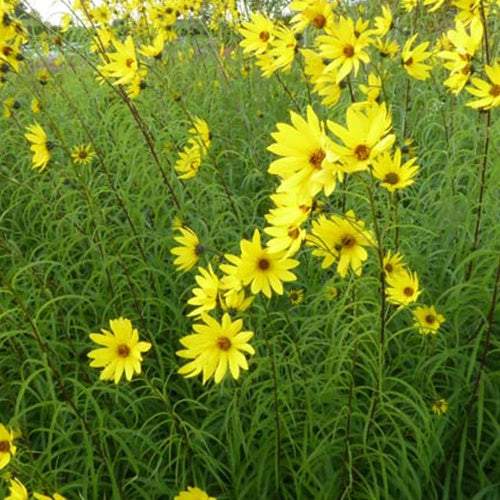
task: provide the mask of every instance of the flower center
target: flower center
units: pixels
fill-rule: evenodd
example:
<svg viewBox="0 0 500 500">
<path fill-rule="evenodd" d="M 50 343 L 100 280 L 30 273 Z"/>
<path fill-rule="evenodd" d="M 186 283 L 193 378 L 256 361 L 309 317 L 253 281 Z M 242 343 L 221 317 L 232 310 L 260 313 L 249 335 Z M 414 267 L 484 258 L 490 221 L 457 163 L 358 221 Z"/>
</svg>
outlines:
<svg viewBox="0 0 500 500">
<path fill-rule="evenodd" d="M 4 441 L 0 441 L 0 453 L 8 453 L 10 449 L 10 445 L 9 441 L 5 440 Z"/>
<path fill-rule="evenodd" d="M 129 347 L 125 344 L 121 344 L 117 346 L 117 350 L 116 351 L 119 357 L 126 358 L 129 356 L 130 352 L 130 351 Z"/>
<path fill-rule="evenodd" d="M 400 179 L 399 178 L 398 174 L 393 172 L 391 172 L 385 175 L 384 181 L 389 184 L 394 185 L 398 183 Z"/>
<path fill-rule="evenodd" d="M 498 97 L 500 94 L 500 85 L 496 85 L 496 84 L 492 86 L 489 92 L 490 96 L 494 97 Z"/>
<path fill-rule="evenodd" d="M 414 58 L 410 57 L 405 61 L 404 60 L 404 65 L 407 66 L 411 66 L 413 63 L 413 59 Z"/>
<path fill-rule="evenodd" d="M 5 45 L 6 46 L 2 47 L 2 52 L 4 56 L 9 56 L 13 51 L 12 47 Z"/>
<path fill-rule="evenodd" d="M 433 324 L 435 321 L 435 317 L 433 315 L 429 314 L 430 315 L 426 315 L 425 318 L 426 323 L 431 324 Z"/>
<path fill-rule="evenodd" d="M 309 163 L 316 169 L 320 169 L 323 161 L 325 159 L 326 155 L 326 154 L 322 149 L 318 149 L 312 153 L 309 159 Z"/>
<path fill-rule="evenodd" d="M 258 262 L 258 267 L 261 271 L 265 271 L 269 269 L 271 265 L 268 259 L 264 258 L 260 258 Z"/>
<path fill-rule="evenodd" d="M 343 50 L 343 54 L 348 58 L 350 58 L 354 56 L 354 48 L 352 45 L 348 44 L 349 45 L 344 46 Z"/>
<path fill-rule="evenodd" d="M 393 271 L 393 267 L 391 263 L 387 263 L 384 268 L 387 273 L 391 273 Z"/>
<path fill-rule="evenodd" d="M 324 27 L 326 23 L 326 18 L 322 14 L 318 14 L 312 21 L 312 23 L 316 28 L 320 29 Z"/>
<path fill-rule="evenodd" d="M 341 242 L 343 247 L 349 248 L 353 246 L 355 244 L 355 240 L 352 236 L 348 235 L 342 237 Z"/>
<path fill-rule="evenodd" d="M 369 158 L 370 153 L 370 149 L 365 145 L 358 145 L 355 149 L 354 151 L 355 155 L 358 159 L 358 160 L 363 161 Z"/>
<path fill-rule="evenodd" d="M 129 68 L 131 68 L 135 61 L 133 58 L 128 58 L 126 61 L 126 66 Z"/>
<path fill-rule="evenodd" d="M 299 229 L 295 227 L 295 228 L 290 229 L 288 232 L 288 236 L 292 239 L 294 240 L 298 238 L 300 233 Z"/>
<path fill-rule="evenodd" d="M 414 292 L 414 289 L 411 287 L 405 287 L 403 290 L 403 294 L 408 297 L 409 297 L 413 296 Z"/>
<path fill-rule="evenodd" d="M 87 151 L 85 150 L 80 150 L 78 154 L 78 157 L 81 159 L 86 159 L 88 155 Z"/>
<path fill-rule="evenodd" d="M 268 32 L 266 31 L 261 31 L 259 35 L 260 40 L 265 43 L 266 42 L 269 40 L 270 36 Z"/>
<path fill-rule="evenodd" d="M 217 338 L 217 346 L 220 350 L 224 351 L 228 351 L 231 347 L 232 344 L 230 339 L 224 336 Z"/>
<path fill-rule="evenodd" d="M 199 257 L 200 256 L 205 252 L 205 248 L 200 244 L 197 244 L 194 250 L 195 255 Z"/>
</svg>

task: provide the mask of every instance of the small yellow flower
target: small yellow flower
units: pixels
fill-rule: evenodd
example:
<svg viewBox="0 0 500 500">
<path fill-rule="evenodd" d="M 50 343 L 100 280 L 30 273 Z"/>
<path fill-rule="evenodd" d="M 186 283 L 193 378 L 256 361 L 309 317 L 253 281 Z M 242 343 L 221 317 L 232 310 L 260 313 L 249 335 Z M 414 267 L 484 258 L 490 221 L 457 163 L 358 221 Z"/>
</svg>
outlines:
<svg viewBox="0 0 500 500">
<path fill-rule="evenodd" d="M 0 470 L 7 466 L 11 459 L 16 453 L 17 448 L 14 444 L 15 433 L 12 429 L 8 430 L 4 425 L 0 423 Z"/>
<path fill-rule="evenodd" d="M 424 307 L 418 307 L 414 310 L 413 314 L 415 321 L 414 326 L 418 328 L 420 334 L 425 335 L 431 334 L 435 336 L 437 332 L 441 325 L 445 320 L 444 316 L 437 313 L 434 307 L 422 306 Z"/>
<path fill-rule="evenodd" d="M 40 173 L 46 168 L 50 158 L 49 143 L 48 143 L 46 134 L 42 127 L 37 123 L 30 125 L 27 127 L 25 136 L 31 144 L 30 149 L 34 153 L 32 161 L 33 165 L 32 169 L 39 168 Z"/>
<path fill-rule="evenodd" d="M 9 480 L 9 495 L 3 499 L 6 500 L 28 500 L 28 493 L 26 487 L 22 484 L 20 480 L 16 478 Z"/>
<path fill-rule="evenodd" d="M 296 290 L 291 290 L 287 292 L 287 295 L 291 304 L 296 305 L 297 305 L 303 302 L 304 298 L 304 291 L 301 289 L 294 289 Z"/>
<path fill-rule="evenodd" d="M 35 500 L 66 500 L 66 497 L 58 493 L 54 493 L 53 495 L 46 495 L 35 492 L 33 495 Z"/>
<path fill-rule="evenodd" d="M 79 164 L 86 164 L 91 162 L 95 154 L 91 149 L 91 143 L 86 145 L 82 145 L 74 146 L 73 151 L 71 157 L 74 163 Z"/>
<path fill-rule="evenodd" d="M 208 494 L 199 488 L 195 487 L 188 487 L 186 491 L 180 492 L 178 495 L 174 497 L 174 500 L 216 500 L 216 497 L 209 497 Z"/>
<path fill-rule="evenodd" d="M 117 385 L 124 373 L 129 382 L 135 373 L 140 375 L 141 371 L 142 352 L 146 352 L 151 348 L 151 344 L 147 342 L 139 342 L 139 338 L 138 331 L 132 327 L 132 323 L 129 319 L 121 317 L 110 321 L 111 332 L 101 328 L 102 333 L 90 333 L 91 340 L 104 347 L 96 349 L 88 353 L 88 357 L 92 359 L 89 366 L 93 367 L 104 368 L 100 375 L 100 380 L 113 380 Z"/>
<path fill-rule="evenodd" d="M 174 240 L 181 244 L 181 246 L 175 247 L 171 250 L 171 253 L 177 256 L 173 263 L 179 270 L 188 271 L 194 267 L 204 252 L 205 254 L 205 248 L 200 243 L 198 236 L 188 227 L 180 227 L 177 229 L 181 232 L 181 236 L 174 237 Z"/>
<path fill-rule="evenodd" d="M 444 415 L 447 411 L 448 407 L 448 403 L 446 399 L 442 398 L 438 399 L 433 403 L 431 408 L 434 414 L 440 416 Z"/>
</svg>

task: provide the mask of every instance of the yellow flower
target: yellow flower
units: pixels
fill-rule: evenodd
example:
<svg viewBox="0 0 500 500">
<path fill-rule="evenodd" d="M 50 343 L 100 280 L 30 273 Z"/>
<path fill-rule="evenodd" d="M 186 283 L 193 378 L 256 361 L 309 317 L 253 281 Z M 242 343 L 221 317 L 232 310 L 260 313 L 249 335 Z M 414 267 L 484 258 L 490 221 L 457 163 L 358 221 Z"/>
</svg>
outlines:
<svg viewBox="0 0 500 500">
<path fill-rule="evenodd" d="M 447 400 L 443 398 L 439 398 L 441 399 L 438 399 L 433 403 L 431 408 L 434 414 L 441 416 L 445 414 L 447 412 L 448 406 Z"/>
<path fill-rule="evenodd" d="M 86 164 L 91 162 L 95 154 L 91 149 L 91 143 L 86 145 L 82 145 L 74 146 L 73 151 L 71 157 L 74 163 L 81 164 Z"/>
<path fill-rule="evenodd" d="M 185 147 L 183 151 L 179 153 L 179 157 L 174 167 L 176 171 L 180 173 L 179 178 L 182 179 L 190 179 L 196 176 L 201 165 L 201 154 L 200 145 L 196 143 Z"/>
<path fill-rule="evenodd" d="M 362 262 L 368 259 L 368 254 L 364 246 L 374 246 L 373 236 L 370 231 L 364 229 L 364 222 L 356 220 L 354 212 L 350 209 L 344 217 L 333 215 L 329 220 L 324 216 L 320 216 L 317 221 L 313 221 L 311 233 L 307 238 L 310 244 L 316 247 L 312 254 L 318 256 L 323 257 L 322 268 L 325 269 L 330 266 L 338 259 L 337 270 L 342 277 L 346 276 L 349 266 L 359 276 L 362 272 Z"/>
<path fill-rule="evenodd" d="M 378 37 L 384 37 L 388 33 L 392 26 L 393 20 L 392 13 L 388 5 L 382 5 L 382 16 L 378 16 L 374 18 L 375 27 L 374 34 Z"/>
<path fill-rule="evenodd" d="M 473 108 L 479 108 L 487 110 L 500 106 L 500 60 L 496 60 L 493 66 L 485 65 L 485 71 L 491 82 L 489 83 L 477 77 L 472 77 L 471 80 L 474 87 L 470 86 L 465 89 L 470 93 L 480 99 L 468 101 L 466 105 Z"/>
<path fill-rule="evenodd" d="M 274 24 L 266 15 L 259 13 L 250 13 L 250 21 L 244 23 L 238 32 L 245 38 L 240 43 L 240 45 L 243 49 L 244 53 L 261 54 L 267 51 L 269 44 L 273 41 L 275 28 Z"/>
<path fill-rule="evenodd" d="M 189 227 L 179 227 L 179 231 L 181 232 L 181 236 L 176 237 L 173 239 L 182 245 L 178 247 L 174 247 L 171 251 L 172 254 L 177 255 L 176 259 L 174 261 L 174 265 L 180 270 L 186 271 L 192 269 L 196 264 L 201 256 L 205 251 L 204 247 L 201 244 L 196 234 Z"/>
<path fill-rule="evenodd" d="M 387 302 L 398 305 L 401 307 L 406 306 L 416 301 L 422 290 L 419 290 L 419 285 L 417 273 L 412 273 L 409 271 L 405 270 L 399 273 L 386 276 L 388 287 L 386 290 Z"/>
<path fill-rule="evenodd" d="M 382 80 L 377 74 L 373 73 L 369 73 L 368 78 L 368 85 L 360 84 L 359 88 L 362 93 L 366 95 L 366 99 L 369 101 L 375 101 L 379 98 L 380 92 L 382 88 Z"/>
<path fill-rule="evenodd" d="M 328 167 L 333 165 L 338 157 L 331 152 L 332 142 L 327 136 L 324 129 L 324 124 L 318 118 L 312 107 L 307 106 L 307 121 L 295 112 L 290 112 L 292 125 L 281 123 L 276 124 L 278 131 L 271 134 L 275 142 L 266 149 L 283 158 L 272 161 L 267 172 L 279 176 L 283 181 L 278 191 L 296 194 L 300 202 L 305 202 L 323 189 L 328 196 L 335 188 L 337 173 L 335 169 L 331 172 Z M 326 172 L 331 175 L 325 175 L 325 168 Z"/>
<path fill-rule="evenodd" d="M 97 67 L 104 77 L 116 78 L 115 85 L 125 85 L 131 83 L 137 76 L 139 69 L 139 63 L 137 59 L 133 39 L 129 35 L 123 44 L 116 40 L 112 40 L 116 52 L 107 53 L 107 56 L 110 62 Z"/>
<path fill-rule="evenodd" d="M 210 263 L 207 270 L 200 266 L 198 269 L 199 274 L 194 278 L 199 286 L 199 287 L 192 289 L 193 297 L 186 302 L 193 306 L 198 306 L 194 310 L 187 314 L 188 317 L 194 316 L 198 316 L 202 313 L 214 309 L 217 305 L 220 283 L 212 268 Z"/>
<path fill-rule="evenodd" d="M 48 82 L 50 78 L 50 74 L 48 70 L 44 69 L 38 72 L 36 76 L 37 79 L 41 85 L 46 85 Z"/>
<path fill-rule="evenodd" d="M 36 114 L 40 112 L 41 110 L 41 105 L 39 101 L 36 97 L 34 97 L 31 102 L 31 108 L 32 112 Z"/>
<path fill-rule="evenodd" d="M 0 423 L 0 470 L 7 466 L 11 459 L 16 453 L 17 448 L 14 444 L 14 440 L 15 436 L 13 430 L 8 430 L 4 425 Z"/>
<path fill-rule="evenodd" d="M 341 163 L 340 170 L 346 173 L 350 173 L 367 169 L 375 157 L 392 146 L 395 140 L 395 135 L 390 133 L 392 126 L 392 120 L 384 102 L 380 105 L 375 102 L 352 103 L 347 110 L 346 115 L 347 129 L 332 121 L 327 122 L 329 129 L 343 142 L 344 146 L 334 144 L 333 151 L 340 156 Z"/>
<path fill-rule="evenodd" d="M 233 322 L 227 312 L 223 315 L 221 323 L 203 312 L 201 318 L 204 324 L 196 324 L 192 326 L 195 333 L 181 338 L 180 343 L 187 348 L 176 352 L 178 356 L 192 360 L 178 370 L 179 373 L 188 377 L 194 377 L 203 372 L 203 385 L 213 376 L 216 384 L 220 383 L 229 369 L 234 379 L 239 379 L 240 369 L 248 370 L 247 360 L 241 351 L 251 354 L 255 353 L 254 349 L 248 342 L 254 335 L 252 331 L 241 331 L 243 324 L 241 318 Z"/>
<path fill-rule="evenodd" d="M 28 500 L 28 494 L 27 490 L 20 480 L 16 478 L 9 480 L 9 495 L 4 498 L 4 500 Z"/>
<path fill-rule="evenodd" d="M 32 494 L 34 495 L 35 500 L 66 500 L 66 497 L 57 493 L 55 493 L 52 495 L 46 495 L 34 492 L 36 493 Z"/>
<path fill-rule="evenodd" d="M 403 258 L 401 254 L 397 252 L 393 254 L 389 250 L 383 258 L 383 266 L 384 274 L 386 278 L 389 276 L 394 276 L 404 271 L 405 271 L 405 264 Z"/>
<path fill-rule="evenodd" d="M 199 488 L 195 487 L 188 487 L 186 491 L 180 492 L 176 497 L 175 495 L 174 500 L 216 500 L 216 498 L 207 496 L 209 495 Z"/>
<path fill-rule="evenodd" d="M 43 129 L 36 121 L 35 124 L 30 125 L 27 127 L 25 136 L 31 144 L 30 148 L 34 155 L 32 160 L 34 169 L 38 167 L 41 173 L 47 166 L 50 159 L 49 144 L 47 140 L 47 137 Z"/>
<path fill-rule="evenodd" d="M 437 332 L 441 325 L 445 320 L 444 316 L 437 313 L 434 307 L 422 306 L 424 307 L 418 307 L 413 311 L 413 315 L 415 320 L 414 326 L 418 328 L 420 334 L 425 335 L 431 334 L 435 336 Z"/>
<path fill-rule="evenodd" d="M 391 192 L 404 188 L 413 184 L 414 178 L 417 174 L 419 169 L 418 165 L 414 165 L 417 159 L 413 157 L 401 166 L 401 150 L 397 149 L 393 157 L 388 152 L 384 152 L 377 156 L 372 163 L 372 173 L 375 178 L 382 180 L 380 185 Z"/>
<path fill-rule="evenodd" d="M 333 60 L 327 66 L 326 70 L 335 69 L 337 73 L 336 79 L 338 83 L 353 71 L 356 76 L 361 63 L 370 63 L 370 58 L 368 54 L 365 50 L 372 42 L 369 32 L 360 32 L 361 30 L 355 28 L 352 18 L 345 18 L 341 16 L 338 22 L 331 27 L 326 29 L 326 35 L 319 36 L 317 39 L 321 57 Z"/>
<path fill-rule="evenodd" d="M 429 42 L 424 42 L 412 49 L 411 46 L 419 34 L 414 34 L 405 44 L 402 51 L 402 61 L 405 69 L 409 75 L 418 80 L 425 80 L 430 77 L 431 66 L 422 62 L 431 57 L 432 53 L 430 52 L 426 52 L 427 47 L 429 46 Z"/>
<path fill-rule="evenodd" d="M 205 155 L 210 147 L 211 143 L 211 133 L 208 126 L 207 122 L 199 117 L 195 117 L 193 120 L 193 126 L 189 129 L 189 133 L 194 137 L 189 140 L 190 144 L 195 144 L 199 145 L 202 154 Z"/>
<path fill-rule="evenodd" d="M 297 305 L 303 302 L 304 298 L 304 292 L 301 288 L 296 290 L 291 290 L 287 292 L 287 295 L 289 299 L 291 304 L 296 305 Z"/>
<path fill-rule="evenodd" d="M 301 0 L 294 0 L 289 4 L 288 8 L 299 12 L 290 21 L 293 25 L 293 31 L 297 33 L 301 33 L 310 25 L 318 29 L 323 29 L 331 25 L 334 21 L 333 9 L 334 5 L 330 2 L 326 0 L 311 0 L 306 2 Z"/>
<path fill-rule="evenodd" d="M 283 287 L 282 282 L 287 282 L 294 281 L 298 278 L 289 270 L 299 266 L 299 261 L 285 257 L 285 252 L 272 252 L 267 248 L 262 248 L 259 230 L 255 229 L 252 241 L 242 240 L 241 245 L 241 258 L 238 267 L 237 275 L 241 281 L 245 286 L 251 284 L 251 293 L 255 295 L 261 292 L 267 297 L 271 297 L 271 289 L 275 291 L 279 295 L 283 294 Z"/>
<path fill-rule="evenodd" d="M 141 374 L 141 369 L 142 353 L 147 351 L 151 348 L 151 344 L 147 342 L 139 342 L 139 338 L 138 331 L 132 327 L 132 323 L 129 319 L 121 317 L 110 321 L 111 332 L 101 328 L 101 333 L 92 333 L 89 335 L 92 341 L 104 347 L 93 350 L 88 353 L 88 357 L 92 359 L 89 366 L 93 367 L 104 368 L 100 375 L 100 380 L 114 380 L 115 384 L 119 382 L 124 372 L 127 380 L 130 381 L 134 373 Z"/>
</svg>

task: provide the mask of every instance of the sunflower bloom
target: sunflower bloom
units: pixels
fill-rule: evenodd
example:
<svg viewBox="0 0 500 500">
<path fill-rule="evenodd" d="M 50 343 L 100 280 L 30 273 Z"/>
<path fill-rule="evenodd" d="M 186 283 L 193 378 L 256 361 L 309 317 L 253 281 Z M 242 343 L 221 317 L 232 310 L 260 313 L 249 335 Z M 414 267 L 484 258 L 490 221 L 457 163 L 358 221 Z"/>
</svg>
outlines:
<svg viewBox="0 0 500 500">
<path fill-rule="evenodd" d="M 255 229 L 252 241 L 244 240 L 241 243 L 241 259 L 238 268 L 237 274 L 243 285 L 251 285 L 250 289 L 252 294 L 256 295 L 261 292 L 267 297 L 271 297 L 271 290 L 275 291 L 278 295 L 283 295 L 283 282 L 295 281 L 298 278 L 289 270 L 298 266 L 299 262 L 293 259 L 287 258 L 284 252 L 272 252 L 267 248 L 262 248 L 259 230 Z"/>
<path fill-rule="evenodd" d="M 174 500 L 216 500 L 216 497 L 209 497 L 207 493 L 197 487 L 187 487 L 187 490 L 179 493 L 178 495 L 174 497 Z"/>
<path fill-rule="evenodd" d="M 91 143 L 86 145 L 82 145 L 74 146 L 73 152 L 70 156 L 75 164 L 86 164 L 91 163 L 95 155 L 91 148 Z"/>
<path fill-rule="evenodd" d="M 380 105 L 375 102 L 367 103 L 352 103 L 347 110 L 346 115 L 347 129 L 331 120 L 327 122 L 328 128 L 343 142 L 343 146 L 336 144 L 333 147 L 334 152 L 339 155 L 341 164 L 339 167 L 342 172 L 351 173 L 368 169 L 375 157 L 392 146 L 395 140 L 395 135 L 390 133 L 392 126 L 392 118 L 384 102 Z"/>
<path fill-rule="evenodd" d="M 290 112 L 292 124 L 278 123 L 277 127 L 278 131 L 271 134 L 275 142 L 267 148 L 270 152 L 282 157 L 272 162 L 269 167 L 268 172 L 281 178 L 283 182 L 277 191 L 296 194 L 301 201 L 310 199 L 323 189 L 328 196 L 335 188 L 337 173 L 334 163 L 338 158 L 332 151 L 332 142 L 327 136 L 324 129 L 324 124 L 318 118 L 312 107 L 307 106 L 307 120 L 294 112 Z M 333 171 L 328 168 L 333 167 Z"/>
<path fill-rule="evenodd" d="M 372 233 L 364 228 L 364 222 L 356 220 L 354 212 L 351 210 L 347 212 L 345 217 L 335 215 L 328 219 L 324 216 L 320 216 L 319 219 L 313 222 L 311 233 L 308 237 L 309 243 L 316 248 L 313 250 L 312 254 L 323 258 L 322 267 L 324 270 L 338 260 L 337 270 L 341 277 L 346 277 L 349 266 L 358 277 L 362 272 L 362 264 L 368 257 L 368 253 L 364 247 L 374 245 L 374 241 Z"/>
<path fill-rule="evenodd" d="M 263 14 L 259 13 L 250 13 L 250 22 L 245 22 L 239 30 L 239 33 L 245 38 L 240 42 L 240 46 L 242 47 L 245 54 L 250 53 L 254 55 L 266 52 L 274 38 L 275 25 L 270 19 Z"/>
<path fill-rule="evenodd" d="M 195 143 L 185 147 L 183 151 L 179 153 L 179 157 L 174 168 L 180 174 L 178 179 L 190 179 L 196 176 L 201 165 L 202 157 L 199 143 Z"/>
<path fill-rule="evenodd" d="M 26 488 L 19 479 L 15 478 L 9 480 L 9 495 L 4 498 L 4 500 L 28 500 L 28 492 Z"/>
<path fill-rule="evenodd" d="M 413 184 L 414 178 L 418 172 L 419 168 L 416 164 L 415 166 L 416 158 L 411 158 L 401 166 L 401 150 L 397 149 L 393 157 L 387 151 L 376 157 L 372 164 L 372 172 L 374 177 L 382 181 L 380 186 L 385 188 L 391 192 L 405 188 Z"/>
<path fill-rule="evenodd" d="M 4 425 L 0 423 L 0 470 L 7 466 L 11 459 L 16 453 L 17 448 L 14 444 L 14 440 L 15 436 L 13 430 L 8 430 Z"/>
<path fill-rule="evenodd" d="M 415 320 L 414 326 L 418 328 L 420 334 L 425 335 L 431 334 L 432 335 L 436 335 L 437 331 L 439 330 L 440 326 L 445 320 L 444 316 L 437 313 L 434 307 L 422 306 L 424 307 L 418 307 L 413 311 L 413 315 Z"/>
<path fill-rule="evenodd" d="M 201 256 L 205 252 L 205 248 L 201 245 L 198 237 L 189 227 L 178 227 L 182 235 L 174 237 L 175 241 L 181 244 L 181 246 L 175 247 L 171 250 L 172 254 L 177 256 L 173 264 L 180 270 L 187 271 L 193 268 L 197 263 Z"/>
<path fill-rule="evenodd" d="M 388 286 L 386 290 L 387 301 L 392 304 L 398 305 L 401 307 L 406 306 L 416 301 L 422 290 L 419 290 L 419 283 L 417 274 L 406 270 L 403 272 L 386 276 L 386 281 Z"/>
<path fill-rule="evenodd" d="M 479 98 L 479 99 L 468 101 L 466 105 L 473 108 L 488 110 L 500 106 L 500 61 L 496 60 L 493 66 L 485 65 L 485 71 L 491 82 L 489 83 L 477 77 L 472 77 L 471 81 L 474 86 L 470 86 L 466 88 L 467 92 Z"/>
<path fill-rule="evenodd" d="M 192 360 L 178 370 L 179 373 L 187 377 L 194 377 L 202 372 L 204 385 L 213 375 L 216 384 L 220 383 L 229 369 L 233 379 L 239 379 L 240 369 L 248 370 L 248 364 L 243 352 L 253 355 L 256 351 L 248 342 L 254 335 L 252 331 L 241 331 L 243 324 L 241 318 L 233 322 L 227 312 L 223 315 L 221 323 L 203 312 L 200 319 L 204 322 L 193 326 L 194 333 L 180 339 L 181 344 L 186 348 L 175 353 L 180 357 Z"/>
<path fill-rule="evenodd" d="M 31 144 L 30 148 L 33 153 L 33 157 L 32 161 L 34 169 L 38 168 L 40 173 L 46 168 L 50 158 L 49 143 L 48 143 L 46 134 L 42 127 L 37 123 L 30 125 L 27 128 L 26 138 Z"/>
<path fill-rule="evenodd" d="M 334 69 L 337 73 L 336 77 L 337 83 L 339 82 L 352 72 L 356 75 L 359 69 L 361 63 L 370 63 L 370 58 L 365 49 L 373 42 L 368 31 L 361 32 L 354 25 L 352 18 L 345 18 L 341 16 L 338 22 L 331 27 L 326 29 L 326 35 L 319 36 L 317 40 L 321 57 L 333 60 L 327 65 L 327 70 Z"/>
<path fill-rule="evenodd" d="M 390 276 L 393 277 L 402 272 L 405 271 L 405 264 L 403 258 L 401 254 L 397 252 L 393 254 L 391 251 L 388 251 L 383 259 L 383 268 L 384 274 L 386 278 Z"/>
<path fill-rule="evenodd" d="M 213 309 L 217 306 L 218 295 L 220 290 L 220 283 L 212 268 L 211 264 L 209 264 L 207 269 L 200 267 L 198 269 L 199 274 L 194 278 L 199 286 L 193 289 L 193 297 L 186 302 L 193 306 L 197 307 L 187 315 L 188 317 L 195 316 L 199 316 L 201 313 L 209 311 Z"/>
<path fill-rule="evenodd" d="M 439 416 L 440 416 L 444 415 L 447 411 L 448 409 L 448 405 L 447 400 L 443 398 L 440 398 L 433 402 L 433 403 L 431 407 L 433 413 Z"/>
<path fill-rule="evenodd" d="M 119 382 L 124 373 L 129 382 L 134 374 L 141 374 L 141 369 L 142 353 L 147 351 L 151 348 L 151 344 L 147 342 L 139 342 L 139 337 L 137 329 L 134 329 L 130 320 L 125 318 L 119 318 L 114 320 L 110 320 L 110 326 L 111 332 L 102 328 L 100 333 L 92 333 L 89 335 L 92 341 L 105 347 L 95 349 L 88 353 L 88 357 L 92 359 L 90 363 L 90 367 L 104 368 L 100 375 L 100 380 L 114 380 L 115 384 Z"/>
<path fill-rule="evenodd" d="M 429 78 L 432 66 L 428 65 L 423 62 L 432 56 L 432 52 L 426 52 L 427 47 L 429 46 L 429 42 L 424 42 L 412 49 L 412 45 L 419 34 L 414 34 L 405 44 L 402 51 L 402 59 L 403 65 L 408 74 L 414 78 L 420 80 L 425 80 Z"/>
</svg>

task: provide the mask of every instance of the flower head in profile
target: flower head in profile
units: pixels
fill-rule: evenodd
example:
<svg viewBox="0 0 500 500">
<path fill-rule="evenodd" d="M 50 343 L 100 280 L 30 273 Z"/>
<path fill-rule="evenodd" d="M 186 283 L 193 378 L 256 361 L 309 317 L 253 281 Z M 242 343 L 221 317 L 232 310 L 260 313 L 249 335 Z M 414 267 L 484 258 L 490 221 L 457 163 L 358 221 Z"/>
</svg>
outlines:
<svg viewBox="0 0 500 500">
<path fill-rule="evenodd" d="M 243 324 L 241 318 L 233 321 L 227 312 L 223 315 L 221 323 L 203 312 L 201 316 L 202 323 L 192 325 L 195 333 L 181 338 L 180 342 L 186 348 L 175 353 L 180 357 L 190 359 L 188 363 L 180 368 L 177 372 L 188 377 L 193 377 L 203 373 L 203 385 L 213 376 L 216 384 L 220 383 L 229 369 L 234 379 L 239 379 L 240 369 L 248 370 L 248 364 L 243 352 L 251 355 L 255 353 L 254 349 L 248 342 L 254 335 L 252 331 L 241 331 Z"/>
<path fill-rule="evenodd" d="M 32 161 L 34 169 L 38 168 L 41 173 L 46 168 L 50 158 L 50 144 L 48 143 L 46 134 L 42 127 L 36 122 L 35 123 L 27 127 L 25 137 L 31 144 L 30 148 L 33 153 L 33 157 Z"/>
<path fill-rule="evenodd" d="M 183 151 L 179 153 L 179 157 L 174 167 L 176 171 L 180 174 L 179 177 L 181 179 L 190 179 L 196 176 L 198 172 L 201 165 L 201 161 L 202 157 L 199 143 L 194 143 L 196 144 L 191 144 L 185 147 Z"/>
<path fill-rule="evenodd" d="M 95 155 L 91 148 L 91 143 L 86 145 L 80 145 L 74 146 L 71 156 L 75 164 L 86 164 L 91 163 Z"/>
<path fill-rule="evenodd" d="M 447 400 L 443 398 L 438 398 L 440 399 L 435 400 L 432 405 L 431 408 L 433 413 L 439 416 L 443 415 L 447 412 L 448 408 L 448 404 Z"/>
<path fill-rule="evenodd" d="M 9 495 L 4 498 L 4 500 L 28 500 L 28 492 L 26 488 L 19 479 L 15 478 L 9 480 Z"/>
<path fill-rule="evenodd" d="M 198 237 L 194 231 L 187 227 L 182 226 L 178 229 L 182 235 L 174 237 L 175 241 L 181 244 L 181 246 L 175 247 L 171 250 L 172 254 L 177 256 L 174 261 L 174 265 L 180 270 L 187 271 L 191 269 L 196 265 L 200 258 L 205 252 L 205 248 L 201 245 Z"/>
<path fill-rule="evenodd" d="M 403 65 L 408 74 L 414 78 L 420 80 L 425 80 L 429 78 L 432 67 L 433 66 L 423 63 L 432 56 L 432 53 L 425 50 L 429 47 L 429 42 L 424 42 L 413 48 L 412 45 L 419 34 L 414 34 L 405 44 L 402 51 L 402 59 Z"/>
<path fill-rule="evenodd" d="M 135 373 L 140 375 L 141 371 L 142 352 L 146 352 L 151 348 L 151 344 L 147 342 L 140 342 L 137 329 L 133 329 L 130 319 L 120 317 L 114 320 L 110 320 L 110 331 L 101 328 L 101 333 L 90 333 L 91 340 L 105 347 L 95 349 L 88 353 L 88 357 L 92 359 L 90 363 L 90 367 L 104 368 L 100 375 L 100 380 L 113 380 L 117 384 L 125 372 L 126 379 L 130 381 Z"/>
<path fill-rule="evenodd" d="M 189 141 L 193 145 L 195 144 L 199 146 L 201 154 L 205 155 L 210 147 L 211 143 L 212 136 L 208 125 L 206 121 L 196 116 L 193 120 L 192 127 L 188 130 L 192 137 Z"/>
<path fill-rule="evenodd" d="M 441 325 L 445 320 L 444 316 L 436 312 L 434 306 L 424 306 L 422 307 L 417 307 L 413 312 L 413 316 L 415 321 L 414 325 L 418 330 L 420 334 L 425 335 L 431 334 L 432 335 L 436 335 Z"/>
<path fill-rule="evenodd" d="M 187 314 L 188 317 L 195 316 L 199 316 L 201 313 L 209 311 L 216 307 L 220 288 L 219 280 L 212 268 L 211 264 L 209 264 L 207 269 L 200 267 L 198 269 L 198 275 L 194 278 L 199 286 L 193 289 L 193 297 L 187 301 L 189 305 L 196 306 L 194 310 Z"/>
<path fill-rule="evenodd" d="M 419 290 L 419 283 L 417 274 L 406 270 L 405 270 L 397 274 L 386 276 L 387 285 L 386 292 L 387 300 L 389 303 L 398 305 L 401 307 L 406 306 L 416 301 L 422 290 Z"/>
<path fill-rule="evenodd" d="M 16 453 L 17 448 L 14 444 L 15 433 L 12 429 L 8 430 L 4 425 L 0 423 L 0 470 L 7 466 L 11 459 Z"/>
<path fill-rule="evenodd" d="M 33 495 L 35 500 L 66 500 L 66 497 L 58 493 L 54 493 L 53 495 L 47 495 L 35 492 Z"/>
<path fill-rule="evenodd" d="M 175 495 L 174 500 L 216 500 L 216 497 L 211 497 L 204 491 L 197 487 L 192 487 L 188 486 L 186 491 L 180 492 L 176 497 Z"/>
<path fill-rule="evenodd" d="M 281 296 L 283 293 L 283 282 L 296 281 L 296 276 L 289 270 L 298 266 L 299 262 L 293 259 L 287 258 L 284 251 L 280 252 L 272 252 L 266 247 L 262 248 L 259 230 L 255 229 L 252 241 L 242 240 L 241 245 L 241 259 L 238 266 L 237 274 L 243 285 L 251 285 L 251 292 L 255 295 L 261 292 L 267 297 L 271 297 L 272 290 Z"/>
<path fill-rule="evenodd" d="M 467 92 L 468 92 L 479 99 L 467 101 L 466 105 L 473 108 L 488 110 L 500 106 L 500 60 L 497 60 L 492 66 L 486 65 L 484 68 L 486 73 L 489 78 L 490 82 L 487 82 L 480 78 L 472 76 L 471 81 L 473 85 L 466 88 Z"/>
</svg>

